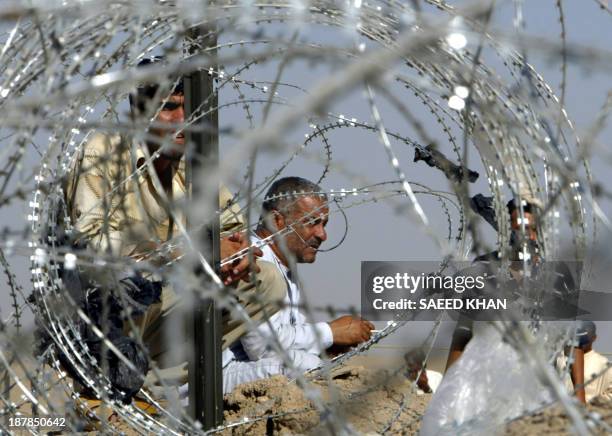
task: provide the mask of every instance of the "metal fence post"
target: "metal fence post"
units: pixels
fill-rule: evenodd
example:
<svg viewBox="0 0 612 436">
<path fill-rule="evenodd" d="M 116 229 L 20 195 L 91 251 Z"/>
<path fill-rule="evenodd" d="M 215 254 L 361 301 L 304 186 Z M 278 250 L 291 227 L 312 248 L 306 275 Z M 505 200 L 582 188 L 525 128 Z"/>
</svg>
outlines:
<svg viewBox="0 0 612 436">
<path fill-rule="evenodd" d="M 221 424 L 223 420 L 221 341 L 221 317 L 213 299 L 204 299 L 196 302 L 193 315 L 192 336 L 193 351 L 189 367 L 189 396 L 191 416 L 202 424 L 204 429 L 211 429 Z M 197 70 L 185 77 L 185 119 L 206 101 L 201 111 L 208 113 L 193 125 L 204 129 L 186 133 L 187 144 L 193 144 L 188 161 L 188 183 L 192 190 L 192 198 L 197 198 L 202 189 L 196 182 L 201 171 L 208 173 L 217 168 L 219 156 L 217 98 L 214 87 L 214 76 L 203 70 Z M 216 271 L 219 271 L 220 257 L 219 217 L 214 213 L 203 230 L 192 236 L 199 241 L 207 259 L 214 264 Z M 191 53 L 195 52 L 194 45 L 202 47 L 216 47 L 216 32 L 212 29 L 193 27 L 186 37 Z M 210 207 L 217 211 L 219 206 L 218 191 L 219 181 L 212 181 L 217 189 L 211 199 Z M 202 278 L 202 286 L 213 286 L 210 281 L 206 279 L 200 267 L 197 272 Z M 213 60 L 210 65 L 216 70 L 216 50 L 209 53 Z"/>
</svg>

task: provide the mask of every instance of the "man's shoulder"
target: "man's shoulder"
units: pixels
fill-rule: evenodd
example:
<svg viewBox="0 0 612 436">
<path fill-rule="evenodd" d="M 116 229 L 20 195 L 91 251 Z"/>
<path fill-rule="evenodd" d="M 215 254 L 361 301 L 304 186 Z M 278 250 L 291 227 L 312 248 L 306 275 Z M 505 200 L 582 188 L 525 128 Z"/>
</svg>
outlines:
<svg viewBox="0 0 612 436">
<path fill-rule="evenodd" d="M 118 152 L 122 149 L 129 149 L 129 141 L 122 135 L 117 133 L 95 132 L 90 135 L 90 136 L 84 145 L 82 151 L 84 156 L 92 155 L 99 156 L 103 155 L 114 154 Z"/>
<path fill-rule="evenodd" d="M 279 263 L 276 261 L 274 253 L 270 245 L 267 244 L 260 247 L 263 255 L 257 258 L 258 265 L 265 265 L 258 276 L 262 281 L 281 282 L 286 286 L 285 275 Z M 255 243 L 262 241 L 257 235 L 253 235 L 251 241 Z"/>
<path fill-rule="evenodd" d="M 279 270 L 279 274 L 281 272 L 280 268 L 275 259 L 276 257 L 273 250 L 269 243 L 264 245 L 260 245 L 263 243 L 263 238 L 256 234 L 251 234 L 251 244 L 257 244 L 262 251 L 262 255 L 259 259 L 273 264 L 275 268 Z"/>
<path fill-rule="evenodd" d="M 131 168 L 131 160 L 130 156 L 131 148 L 129 139 L 122 135 L 102 132 L 93 132 L 82 147 L 81 151 L 75 158 L 72 170 L 80 173 L 92 174 L 112 178 L 116 177 L 118 171 L 123 172 Z"/>
<path fill-rule="evenodd" d="M 280 265 L 276 262 L 276 256 L 273 251 L 269 244 L 267 244 L 261 247 L 261 249 L 263 254 L 261 257 L 262 260 L 270 263 L 274 264 L 277 269 L 278 269 L 279 273 L 283 273 L 281 271 Z"/>
<path fill-rule="evenodd" d="M 607 365 L 609 361 L 607 357 L 594 350 L 590 351 L 592 352 L 586 353 L 585 354 L 585 358 L 588 358 L 594 362 L 601 366 L 605 366 Z"/>
<path fill-rule="evenodd" d="M 257 279 L 264 285 L 271 289 L 281 289 L 284 291 L 283 296 L 286 295 L 287 284 L 282 273 L 276 264 L 261 258 L 257 258 L 257 265 L 260 270 L 257 275 Z"/>
</svg>

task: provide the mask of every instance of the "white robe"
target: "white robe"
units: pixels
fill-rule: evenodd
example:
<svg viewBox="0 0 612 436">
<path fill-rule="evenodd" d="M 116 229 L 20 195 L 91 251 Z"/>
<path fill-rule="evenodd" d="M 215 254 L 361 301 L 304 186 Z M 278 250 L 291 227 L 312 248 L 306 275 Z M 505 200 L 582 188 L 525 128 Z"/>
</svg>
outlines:
<svg viewBox="0 0 612 436">
<path fill-rule="evenodd" d="M 288 293 L 285 300 L 285 307 L 269 318 L 269 324 L 264 322 L 254 331 L 249 332 L 242 337 L 240 341 L 224 353 L 223 385 L 224 393 L 231 392 L 236 385 L 280 374 L 293 375 L 304 372 L 321 364 L 320 354 L 333 344 L 333 336 L 330 325 L 325 322 L 309 323 L 304 315 L 299 309 L 301 298 L 301 291 L 296 281 L 293 280 L 289 271 L 276 256 L 270 246 L 266 245 L 262 249 L 263 253 L 262 260 L 267 261 L 275 265 L 283 276 L 288 286 Z M 275 336 L 292 365 L 286 365 L 279 353 L 268 345 L 270 339 Z"/>
</svg>

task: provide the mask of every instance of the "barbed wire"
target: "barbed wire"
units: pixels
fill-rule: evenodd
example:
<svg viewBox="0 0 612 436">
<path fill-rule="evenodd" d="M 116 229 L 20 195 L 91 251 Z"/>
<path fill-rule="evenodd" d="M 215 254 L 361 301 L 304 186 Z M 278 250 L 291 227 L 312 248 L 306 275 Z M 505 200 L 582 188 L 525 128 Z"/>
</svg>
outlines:
<svg viewBox="0 0 612 436">
<path fill-rule="evenodd" d="M 608 72 L 612 63 L 606 47 L 584 47 L 570 39 L 570 21 L 563 0 L 555 0 L 559 37 L 544 38 L 530 35 L 525 25 L 526 5 L 516 0 L 512 35 L 492 24 L 495 2 L 476 1 L 458 7 L 442 1 L 326 1 L 271 3 L 222 1 L 181 3 L 147 0 L 133 5 L 116 1 L 13 4 L 0 6 L 0 106 L 6 109 L 0 123 L 0 213 L 28 201 L 27 230 L 21 231 L 9 223 L 0 236 L 0 261 L 8 287 L 8 314 L 2 313 L 0 358 L 3 384 L 0 417 L 6 418 L 27 409 L 66 415 L 69 431 L 79 431 L 85 421 L 96 422 L 101 432 L 121 433 L 101 412 L 87 411 L 85 388 L 135 433 L 209 434 L 316 410 L 331 431 L 355 431 L 334 404 L 322 400 L 311 380 L 326 380 L 332 389 L 331 371 L 395 334 L 414 318 L 397 316 L 366 342 L 301 374 L 276 333 L 261 339 L 278 357 L 311 404 L 300 410 L 249 416 L 204 432 L 182 407 L 162 404 L 175 393 L 152 358 L 151 371 L 162 384 L 162 399 L 145 388 L 139 392 L 158 414 L 147 413 L 117 399 L 106 358 L 98 359 L 83 333 L 87 328 L 101 345 L 101 356 L 111 355 L 144 381 L 145 377 L 110 337 L 109 325 L 97 323 L 71 288 L 65 272 L 90 272 L 103 283 L 99 288 L 116 298 L 122 313 L 136 306 L 121 280 L 135 273 L 183 284 L 195 297 L 211 297 L 222 307 L 236 312 L 249 331 L 256 332 L 258 323 L 241 307 L 237 293 L 224 285 L 193 236 L 210 219 L 230 212 L 248 217 L 242 228 L 250 235 L 259 223 L 253 222 L 264 201 L 283 200 L 290 209 L 303 197 L 328 198 L 326 218 L 340 214 L 346 219 L 344 234 L 333 249 L 344 242 L 357 207 L 384 204 L 428 237 L 440 254 L 439 273 L 451 262 L 491 248 L 469 207 L 470 187 L 467 177 L 448 178 L 444 189 L 418 177 L 406 159 L 406 149 L 431 156 L 431 150 L 450 151 L 463 175 L 473 164 L 482 168 L 498 219 L 496 248 L 505 253 L 510 248 L 510 223 L 504 212 L 506 199 L 526 200 L 542 207 L 539 236 L 544 256 L 552 259 L 562 253 L 557 236 L 564 224 L 572 231 L 573 259 L 587 260 L 601 221 L 609 227 L 606 215 L 595 201 L 602 193 L 588 159 L 603 152 L 597 138 L 606 127 L 612 104 L 610 91 L 589 132 L 580 138 L 568 112 L 568 68 L 575 63 Z M 78 233 L 67 186 L 79 160 L 97 133 L 126 139 L 116 155 L 101 156 L 89 167 L 80 168 L 81 174 L 115 164 L 119 155 L 133 156 L 139 146 L 156 140 L 152 131 L 165 126 L 155 121 L 170 97 L 158 91 L 142 115 L 132 112 L 124 100 L 142 83 L 177 84 L 177 76 L 199 70 L 207 71 L 216 88 L 177 129 L 189 134 L 202 131 L 202 120 L 214 112 L 227 116 L 217 134 L 230 148 L 217 173 L 194 181 L 206 187 L 214 177 L 237 184 L 228 203 L 215 210 L 207 209 L 207 190 L 188 207 L 198 219 L 189 230 L 183 223 L 185 205 L 163 189 L 154 162 L 174 145 L 168 137 L 154 151 L 144 150 L 144 158 L 127 173 L 109 175 L 109 187 L 90 211 L 102 208 L 106 218 L 116 212 L 130 219 L 123 198 L 144 179 L 156 187 L 160 207 L 175 224 L 177 233 L 136 259 L 89 248 L 78 250 L 70 243 Z M 546 406 L 560 401 L 578 432 L 586 433 L 589 424 L 610 432 L 610 423 L 572 403 L 535 349 L 542 337 L 509 323 L 501 336 L 537 370 L 543 386 L 554 394 Z M 317 167 L 308 178 L 337 188 L 311 192 L 283 192 L 267 199 L 264 192 L 297 164 L 307 161 Z M 321 207 L 304 214 L 296 222 L 220 260 L 226 266 L 295 231 L 295 227 L 321 217 Z M 359 138 L 370 147 L 363 158 L 390 171 L 386 176 L 351 168 L 344 138 Z M 37 360 L 15 341 L 34 333 L 23 325 L 26 308 L 35 316 L 38 330 L 52 339 Z M 557 61 L 561 78 L 557 94 L 530 62 L 540 53 Z M 325 306 L 311 303 L 306 292 L 302 302 L 292 305 L 313 320 L 315 313 L 356 313 L 354 305 Z M 417 376 L 380 432 L 387 434 L 408 407 L 416 389 Z M 208 33 L 201 40 L 185 42 L 184 35 L 194 25 L 215 28 L 216 45 L 207 47 Z M 422 345 L 424 356 L 419 373 L 425 369 L 442 321 L 438 317 Z M 213 284 L 204 290 L 187 265 L 194 258 Z M 136 345 L 147 350 L 141 329 L 128 314 L 124 317 Z M 261 176 L 257 161 L 266 152 L 281 161 Z M 165 63 L 148 68 L 135 68 L 139 61 L 154 54 L 165 54 Z M 14 263 L 30 260 L 31 285 L 15 270 Z M 288 64 L 310 65 L 319 77 L 314 81 Z M 460 424 L 456 431 L 479 431 L 482 423 L 477 419 Z M 544 406 L 504 420 L 504 425 L 542 410 Z M 377 385 L 349 393 L 352 399 L 376 389 Z M 575 337 L 575 331 L 560 334 L 559 346 Z M 389 379 L 405 370 L 402 363 L 390 371 Z M 373 158 L 379 151 L 387 157 L 383 165 Z M 61 399 L 46 393 L 57 388 L 64 393 Z M 606 2 L 595 0 L 602 10 L 610 12 Z M 109 224 L 97 236 L 109 238 Z M 141 208 L 145 201 L 138 192 L 134 195 Z M 360 104 L 346 104 L 346 97 L 356 98 Z M 25 397 L 14 403 L 15 391 Z M 10 432 L 6 419 L 1 431 Z"/>
</svg>

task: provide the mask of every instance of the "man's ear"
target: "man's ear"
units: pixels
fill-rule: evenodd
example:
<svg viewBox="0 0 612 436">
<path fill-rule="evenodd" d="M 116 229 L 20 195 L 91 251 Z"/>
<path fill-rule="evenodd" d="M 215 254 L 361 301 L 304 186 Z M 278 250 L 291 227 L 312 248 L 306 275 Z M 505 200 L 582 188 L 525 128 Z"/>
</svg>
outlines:
<svg viewBox="0 0 612 436">
<path fill-rule="evenodd" d="M 285 227 L 285 220 L 283 216 L 276 210 L 272 210 L 263 217 L 263 221 L 266 229 L 271 232 L 275 232 L 281 230 Z"/>
<path fill-rule="evenodd" d="M 277 231 L 280 230 L 284 229 L 286 227 L 286 223 L 285 218 L 281 213 L 276 210 L 273 210 L 273 221 Z"/>
</svg>

